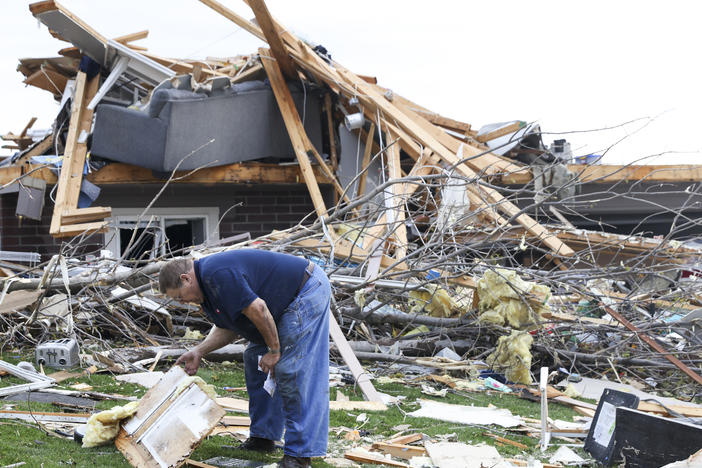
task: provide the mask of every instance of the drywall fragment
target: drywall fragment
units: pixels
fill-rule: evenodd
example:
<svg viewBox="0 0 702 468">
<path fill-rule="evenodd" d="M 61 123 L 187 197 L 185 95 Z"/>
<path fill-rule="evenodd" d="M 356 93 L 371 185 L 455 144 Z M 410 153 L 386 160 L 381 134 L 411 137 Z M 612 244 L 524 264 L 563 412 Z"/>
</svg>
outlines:
<svg viewBox="0 0 702 468">
<path fill-rule="evenodd" d="M 141 400 L 136 414 L 122 425 L 122 430 L 115 442 L 116 446 L 135 467 L 179 466 L 213 429 L 226 413 L 212 398 L 213 389 L 199 378 L 188 377 L 180 366 L 173 366 L 163 377 Z"/>
<path fill-rule="evenodd" d="M 564 464 L 575 463 L 581 463 L 586 461 L 576 453 L 570 448 L 565 446 L 561 446 L 549 459 L 549 463 L 560 463 Z"/>
<path fill-rule="evenodd" d="M 535 323 L 542 313 L 550 311 L 547 301 L 551 294 L 550 289 L 546 286 L 526 281 L 520 278 L 515 271 L 503 269 L 486 271 L 482 278 L 477 281 L 477 291 L 480 299 L 479 304 L 479 320 L 494 323 L 501 326 L 508 325 L 514 328 L 521 328 Z"/>
<path fill-rule="evenodd" d="M 530 372 L 532 357 L 530 350 L 533 338 L 529 333 L 513 330 L 509 336 L 503 336 L 498 339 L 497 348 L 485 361 L 497 372 L 503 373 L 508 380 L 515 383 L 530 384 L 532 383 Z"/>
<path fill-rule="evenodd" d="M 156 371 L 152 372 L 143 372 L 119 375 L 115 376 L 116 380 L 124 382 L 132 383 L 148 388 L 150 388 L 157 384 L 159 380 L 163 377 L 164 373 L 160 371 Z"/>
<path fill-rule="evenodd" d="M 418 401 L 422 407 L 420 409 L 407 414 L 414 417 L 425 417 L 445 421 L 467 424 L 477 424 L 486 425 L 495 424 L 504 427 L 514 427 L 520 425 L 522 422 L 520 418 L 513 415 L 509 410 L 487 407 L 480 407 L 449 404 L 422 399 Z"/>
<path fill-rule="evenodd" d="M 474 446 L 456 442 L 446 442 L 434 443 L 426 442 L 425 447 L 433 464 L 438 468 L 453 468 L 457 467 L 472 468 L 480 468 L 484 467 L 499 468 L 506 468 L 510 466 L 503 459 L 494 447 L 486 445 L 476 445 Z"/>
<path fill-rule="evenodd" d="M 93 447 L 105 444 L 111 441 L 117 437 L 121 420 L 125 419 L 135 414 L 138 408 L 139 401 L 135 401 L 122 406 L 116 406 L 110 409 L 94 414 L 88 419 L 86 431 L 83 438 L 82 447 L 86 448 Z"/>
</svg>

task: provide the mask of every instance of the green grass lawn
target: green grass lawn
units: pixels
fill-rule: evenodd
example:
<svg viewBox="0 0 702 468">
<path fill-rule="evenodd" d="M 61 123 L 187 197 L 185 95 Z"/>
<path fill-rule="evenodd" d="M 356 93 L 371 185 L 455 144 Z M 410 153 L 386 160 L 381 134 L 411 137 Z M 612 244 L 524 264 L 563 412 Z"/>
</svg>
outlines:
<svg viewBox="0 0 702 468">
<path fill-rule="evenodd" d="M 376 384 L 377 389 L 390 395 L 406 397 L 399 406 L 383 412 L 367 412 L 367 420 L 360 424 L 356 419 L 362 411 L 332 411 L 330 417 L 329 456 L 343 457 L 343 453 L 354 446 L 369 445 L 375 441 L 382 441 L 395 434 L 404 426 L 409 426 L 404 433 L 421 432 L 433 438 L 450 440 L 473 444 L 483 442 L 496 446 L 501 455 L 508 457 L 523 455 L 525 451 L 510 445 L 497 446 L 493 439 L 484 434 L 489 432 L 529 446 L 527 453 L 545 461 L 553 450 L 542 456 L 536 439 L 495 426 L 476 427 L 424 418 L 414 418 L 405 414 L 419 408 L 418 399 L 430 399 L 454 404 L 484 406 L 491 404 L 525 417 L 539 418 L 540 411 L 538 403 L 521 399 L 513 395 L 496 392 L 448 393 L 445 399 L 422 394 L 418 384 L 410 381 L 402 383 Z M 26 467 L 126 467 L 130 466 L 112 444 L 87 450 L 72 440 L 49 435 L 36 425 L 25 422 L 0 419 L 0 466 L 26 461 Z M 218 456 L 273 462 L 282 457 L 282 451 L 271 455 L 255 454 L 234 449 L 239 442 L 229 436 L 213 436 L 205 440 L 191 455 L 192 459 L 201 461 Z M 246 391 L 228 392 L 223 387 L 244 387 L 243 365 L 239 363 L 212 364 L 208 363 L 197 374 L 215 387 L 220 395 L 246 398 Z M 110 374 L 96 374 L 60 382 L 59 389 L 77 383 L 86 383 L 94 387 L 94 391 L 141 397 L 146 392 L 141 386 L 118 382 Z M 0 406 L 11 404 L 15 410 L 49 411 L 62 412 L 61 408 L 46 403 L 2 402 Z M 551 404 L 548 415 L 553 419 L 571 420 L 576 413 L 561 405 Z M 352 442 L 343 438 L 344 432 L 337 436 L 337 429 L 342 427 L 361 430 L 362 440 Z M 362 394 L 349 385 L 340 390 L 353 400 L 362 400 Z M 20 379 L 6 376 L 0 380 L 0 387 L 24 383 Z M 95 408 L 102 410 L 124 402 L 100 401 Z M 15 364 L 20 359 L 7 352 L 1 359 Z M 332 466 L 321 460 L 314 460 L 314 467 Z M 331 398 L 336 399 L 336 388 L 331 388 Z M 166 370 L 167 362 L 160 365 L 160 370 Z"/>
</svg>

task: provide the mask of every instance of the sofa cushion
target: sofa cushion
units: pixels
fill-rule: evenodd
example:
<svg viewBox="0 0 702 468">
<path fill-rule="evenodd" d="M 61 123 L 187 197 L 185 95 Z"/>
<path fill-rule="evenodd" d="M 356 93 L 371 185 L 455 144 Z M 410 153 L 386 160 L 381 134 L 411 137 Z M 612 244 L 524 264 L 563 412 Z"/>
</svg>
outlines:
<svg viewBox="0 0 702 468">
<path fill-rule="evenodd" d="M 149 117 L 159 117 L 161 112 L 161 111 L 167 102 L 187 100 L 197 100 L 204 99 L 208 96 L 205 95 L 186 90 L 172 89 L 158 89 L 153 94 L 148 106 L 148 111 Z"/>
</svg>

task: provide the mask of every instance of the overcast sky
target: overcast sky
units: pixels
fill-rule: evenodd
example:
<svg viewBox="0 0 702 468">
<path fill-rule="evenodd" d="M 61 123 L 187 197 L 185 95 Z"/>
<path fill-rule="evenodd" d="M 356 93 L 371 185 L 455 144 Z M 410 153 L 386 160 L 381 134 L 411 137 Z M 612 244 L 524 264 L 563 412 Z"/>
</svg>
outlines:
<svg viewBox="0 0 702 468">
<path fill-rule="evenodd" d="M 702 40 L 697 2 L 621 1 L 480 1 L 358 0 L 351 2 L 332 0 L 267 0 L 267 4 L 273 15 L 294 33 L 328 48 L 334 59 L 356 73 L 376 76 L 382 85 L 434 111 L 471 124 L 477 129 L 484 124 L 517 119 L 540 122 L 546 144 L 557 138 L 568 138 L 576 154 L 602 153 L 613 144 L 603 160 L 608 163 L 699 164 L 702 147 L 702 70 L 698 50 Z M 187 59 L 253 53 L 262 43 L 196 0 L 122 0 L 118 2 L 91 0 L 61 0 L 62 4 L 107 38 L 147 29 L 151 32 L 148 38 L 137 43 L 160 55 Z M 51 57 L 68 45 L 51 37 L 47 30 L 32 17 L 26 0 L 3 1 L 0 58 L 0 132 L 19 132 L 32 115 L 39 118 L 35 128 L 51 126 L 57 107 L 49 93 L 23 84 L 16 66 L 19 57 Z M 249 19 L 254 16 L 242 0 L 221 0 L 227 6 Z"/>
</svg>

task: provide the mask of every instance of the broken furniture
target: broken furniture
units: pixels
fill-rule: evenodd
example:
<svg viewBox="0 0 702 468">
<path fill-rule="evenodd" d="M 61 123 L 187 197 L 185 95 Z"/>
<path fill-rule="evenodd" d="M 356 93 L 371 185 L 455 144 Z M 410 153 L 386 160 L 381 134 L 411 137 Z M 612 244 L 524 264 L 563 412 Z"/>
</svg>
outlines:
<svg viewBox="0 0 702 468">
<path fill-rule="evenodd" d="M 115 444 L 133 466 L 141 468 L 179 466 L 199 444 L 213 429 L 226 412 L 198 384 L 193 377 L 188 377 L 180 367 L 174 366 L 164 376 L 161 381 L 149 390 L 141 400 L 136 414 L 130 419 L 124 422 Z"/>
<path fill-rule="evenodd" d="M 145 167 L 156 171 L 189 170 L 201 167 L 218 166 L 256 159 L 269 158 L 277 160 L 295 158 L 293 150 L 270 86 L 262 81 L 253 81 L 211 91 L 210 95 L 177 88 L 162 88 L 155 90 L 145 112 L 135 109 L 103 104 L 98 107 L 93 138 L 92 154 L 116 161 Z M 306 89 L 295 83 L 289 85 L 300 115 L 306 114 L 305 129 L 317 149 L 321 152 L 321 100 L 319 90 L 306 85 Z"/>
</svg>

